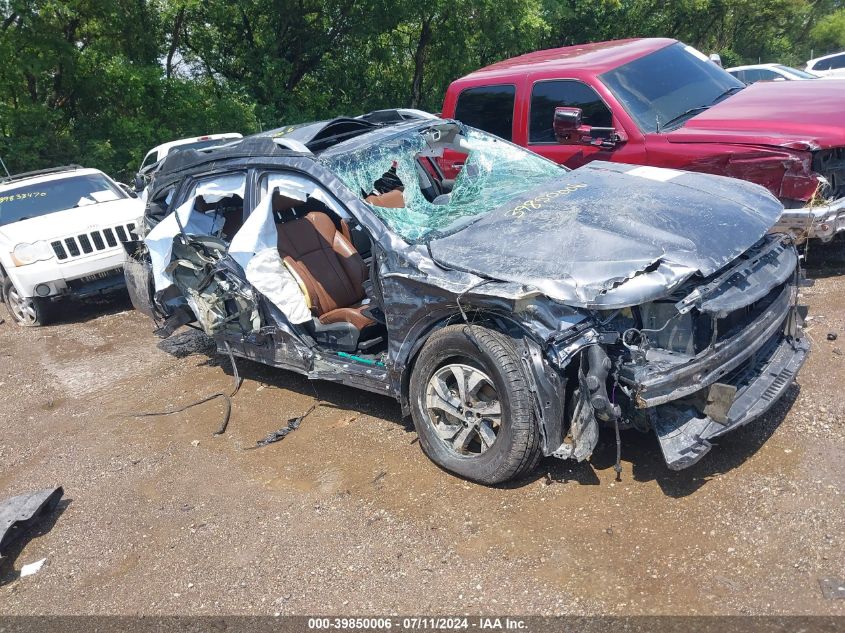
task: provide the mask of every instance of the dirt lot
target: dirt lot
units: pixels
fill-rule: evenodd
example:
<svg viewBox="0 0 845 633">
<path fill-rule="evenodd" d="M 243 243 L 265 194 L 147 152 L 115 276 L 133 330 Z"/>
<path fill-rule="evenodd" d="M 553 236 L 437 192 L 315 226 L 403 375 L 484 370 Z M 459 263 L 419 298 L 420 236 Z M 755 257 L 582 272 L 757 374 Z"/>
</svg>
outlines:
<svg viewBox="0 0 845 633">
<path fill-rule="evenodd" d="M 224 411 L 220 400 L 168 417 L 137 419 L 126 414 L 175 406 L 232 386 L 231 367 L 198 335 L 186 331 L 163 343 L 150 334 L 151 325 L 122 298 L 95 306 L 69 307 L 59 324 L 33 331 L 0 324 L 0 498 L 40 487 L 64 485 L 67 497 L 49 525 L 0 565 L 0 614 L 114 614 L 386 613 L 845 614 L 845 600 L 825 600 L 818 579 L 845 575 L 845 256 L 837 264 L 811 270 L 817 285 L 802 292 L 813 316 L 808 328 L 815 348 L 796 385 L 772 413 L 728 437 L 694 468 L 678 473 L 666 470 L 653 437 L 624 433 L 622 482 L 614 482 L 612 437 L 607 436 L 589 464 L 544 460 L 535 476 L 503 488 L 484 488 L 443 473 L 421 454 L 412 428 L 392 400 L 322 382 L 315 385 L 327 406 L 319 408 L 282 442 L 256 450 L 246 450 L 314 403 L 313 385 L 299 376 L 244 361 L 238 363 L 246 382 L 234 401 L 232 421 L 225 436 L 212 437 Z M 47 564 L 35 576 L 16 578 L 20 566 L 47 557 Z"/>
</svg>

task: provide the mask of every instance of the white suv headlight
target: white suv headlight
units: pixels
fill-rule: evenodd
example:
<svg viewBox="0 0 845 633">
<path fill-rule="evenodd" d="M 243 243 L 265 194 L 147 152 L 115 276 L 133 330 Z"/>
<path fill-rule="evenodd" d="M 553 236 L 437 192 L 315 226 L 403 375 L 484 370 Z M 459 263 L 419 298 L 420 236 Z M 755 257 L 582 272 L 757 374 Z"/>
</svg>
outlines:
<svg viewBox="0 0 845 633">
<path fill-rule="evenodd" d="M 51 259 L 55 256 L 52 247 L 45 241 L 38 241 L 33 243 L 21 243 L 15 246 L 12 252 L 12 258 L 16 266 L 21 266 L 31 264 L 35 262 Z"/>
</svg>

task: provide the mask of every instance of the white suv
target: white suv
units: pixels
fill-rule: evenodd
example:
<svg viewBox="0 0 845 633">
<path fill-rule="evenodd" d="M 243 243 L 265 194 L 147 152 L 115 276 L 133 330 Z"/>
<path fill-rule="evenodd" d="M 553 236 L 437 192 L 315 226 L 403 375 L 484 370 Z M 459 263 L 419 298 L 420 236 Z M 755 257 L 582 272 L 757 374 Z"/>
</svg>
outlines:
<svg viewBox="0 0 845 633">
<path fill-rule="evenodd" d="M 806 65 L 805 70 L 820 76 L 841 78 L 845 78 L 845 51 L 832 54 L 809 60 Z"/>
<path fill-rule="evenodd" d="M 85 297 L 108 292 L 125 286 L 122 270 L 124 251 L 121 243 L 132 239 L 130 235 L 143 211 L 141 202 L 99 170 L 70 166 L 16 175 L 0 180 L 0 277 L 3 298 L 11 315 L 18 324 L 27 326 L 43 325 L 49 317 L 49 309 L 54 299 L 65 296 Z"/>
</svg>

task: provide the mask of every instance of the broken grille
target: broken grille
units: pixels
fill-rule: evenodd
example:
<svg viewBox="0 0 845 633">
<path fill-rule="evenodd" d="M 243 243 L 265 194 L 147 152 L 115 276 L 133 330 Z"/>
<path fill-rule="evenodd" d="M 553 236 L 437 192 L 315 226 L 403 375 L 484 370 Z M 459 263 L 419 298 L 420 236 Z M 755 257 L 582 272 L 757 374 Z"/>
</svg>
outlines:
<svg viewBox="0 0 845 633">
<path fill-rule="evenodd" d="M 821 192 L 823 197 L 838 199 L 845 196 L 845 148 L 841 147 L 817 152 L 814 157 L 813 162 L 813 169 L 827 179 L 829 187 L 824 191 Z"/>
<path fill-rule="evenodd" d="M 119 242 L 125 242 L 130 240 L 130 232 L 136 228 L 134 223 L 126 224 L 80 234 L 51 242 L 51 246 L 58 260 L 62 261 L 116 247 Z"/>
</svg>

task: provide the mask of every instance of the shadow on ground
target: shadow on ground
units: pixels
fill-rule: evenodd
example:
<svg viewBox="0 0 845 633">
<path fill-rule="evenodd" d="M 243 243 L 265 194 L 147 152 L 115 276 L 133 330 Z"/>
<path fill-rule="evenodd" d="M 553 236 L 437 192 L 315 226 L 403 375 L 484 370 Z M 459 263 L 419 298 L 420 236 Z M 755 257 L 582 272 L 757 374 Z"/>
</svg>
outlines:
<svg viewBox="0 0 845 633">
<path fill-rule="evenodd" d="M 845 234 L 840 234 L 837 238 L 826 244 L 818 242 L 812 242 L 805 250 L 805 271 L 808 278 L 813 279 L 840 276 L 845 274 Z"/>
<path fill-rule="evenodd" d="M 666 496 L 678 498 L 693 494 L 714 477 L 743 465 L 771 436 L 784 420 L 801 389 L 794 383 L 775 406 L 764 416 L 720 438 L 710 451 L 696 465 L 680 471 L 672 471 L 666 466 L 657 439 L 653 434 L 631 430 L 621 432 L 621 479 L 630 478 L 642 482 L 655 481 Z M 297 373 L 274 368 L 260 363 L 238 358 L 236 362 L 242 378 L 311 397 L 333 408 L 358 411 L 363 414 L 392 420 L 411 433 L 415 430 L 409 416 L 403 418 L 398 403 L 392 398 L 325 381 L 312 381 Z M 589 460 L 584 462 L 546 458 L 530 476 L 502 485 L 508 488 L 520 488 L 544 478 L 550 483 L 576 483 L 582 485 L 600 485 L 599 472 L 614 468 L 616 460 L 616 441 L 613 429 L 602 429 L 598 446 Z M 159 343 L 160 349 L 180 358 L 197 353 L 209 357 L 199 365 L 218 366 L 229 376 L 234 373 L 228 357 L 217 353 L 213 341 L 201 332 L 189 329 Z M 282 412 L 281 418 L 291 418 L 302 415 L 305 411 Z"/>
<path fill-rule="evenodd" d="M 59 327 L 73 323 L 85 323 L 109 315 L 117 314 L 132 309 L 132 305 L 128 294 L 125 289 L 111 294 L 82 300 L 66 299 L 59 300 L 50 306 L 50 317 L 47 323 L 43 328 Z M 9 327 L 19 327 L 9 313 L 5 303 L 0 308 L 0 322 L 5 319 L 5 325 Z"/>
<path fill-rule="evenodd" d="M 53 527 L 72 501 L 72 499 L 65 498 L 60 500 L 53 511 L 42 516 L 37 523 L 16 539 L 4 551 L 3 556 L 0 560 L 0 587 L 16 580 L 20 577 L 20 572 L 15 570 L 15 563 L 20 554 L 29 542 L 48 533 Z"/>
<path fill-rule="evenodd" d="M 631 478 L 641 482 L 655 481 L 666 496 L 678 498 L 693 494 L 714 477 L 740 467 L 762 447 L 784 420 L 800 391 L 798 385 L 793 384 L 774 408 L 765 415 L 743 427 L 720 438 L 709 452 L 697 464 L 680 471 L 672 471 L 666 466 L 656 437 L 651 433 L 643 433 L 636 431 L 622 431 L 621 436 L 621 461 L 623 469 L 621 479 Z M 600 485 L 600 479 L 596 473 L 614 468 L 616 457 L 616 445 L 614 433 L 609 429 L 602 429 L 599 444 L 589 461 L 579 463 L 548 458 L 542 462 L 541 467 L 530 479 L 514 482 L 514 486 L 525 485 L 545 476 L 550 483 L 565 483 L 574 482 L 584 485 Z"/>
</svg>

